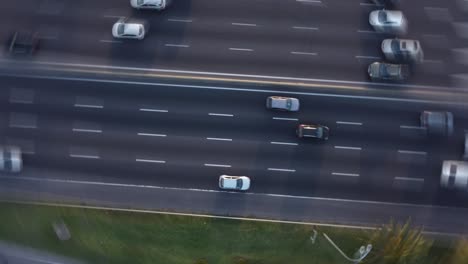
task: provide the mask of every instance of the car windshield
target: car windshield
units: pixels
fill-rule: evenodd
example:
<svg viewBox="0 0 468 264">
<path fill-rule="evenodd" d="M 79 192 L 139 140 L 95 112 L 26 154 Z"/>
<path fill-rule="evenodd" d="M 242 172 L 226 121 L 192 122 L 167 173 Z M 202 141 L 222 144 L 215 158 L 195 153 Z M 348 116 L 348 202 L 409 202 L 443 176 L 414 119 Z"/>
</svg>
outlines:
<svg viewBox="0 0 468 264">
<path fill-rule="evenodd" d="M 143 5 L 144 4 L 144 0 L 137 0 L 137 4 L 139 5 Z"/>
<path fill-rule="evenodd" d="M 383 77 L 385 77 L 389 75 L 388 68 L 387 70 L 387 65 L 383 64 L 380 64 L 379 67 L 379 75 Z"/>
<path fill-rule="evenodd" d="M 286 102 L 286 107 L 289 109 L 291 109 L 292 104 L 292 100 L 291 99 L 287 99 Z"/>
<path fill-rule="evenodd" d="M 242 180 L 241 179 L 237 179 L 236 182 L 236 186 L 238 189 L 242 188 L 243 184 Z"/>
<path fill-rule="evenodd" d="M 385 65 L 387 66 L 383 68 L 386 68 L 387 75 L 389 75 L 393 76 L 398 75 L 400 70 L 399 71 L 400 67 L 401 66 L 395 65 Z"/>
<path fill-rule="evenodd" d="M 316 133 L 317 137 L 321 138 L 323 135 L 323 129 L 324 128 L 320 127 L 316 129 Z"/>
<path fill-rule="evenodd" d="M 391 49 L 393 53 L 399 53 L 400 51 L 400 42 L 397 40 L 392 40 L 391 43 Z"/>
<path fill-rule="evenodd" d="M 119 24 L 117 29 L 117 33 L 120 35 L 123 35 L 125 30 L 125 25 L 123 24 Z"/>
<path fill-rule="evenodd" d="M 384 11 L 379 11 L 378 16 L 378 21 L 382 23 L 386 23 L 388 19 L 387 17 L 387 13 Z"/>
</svg>

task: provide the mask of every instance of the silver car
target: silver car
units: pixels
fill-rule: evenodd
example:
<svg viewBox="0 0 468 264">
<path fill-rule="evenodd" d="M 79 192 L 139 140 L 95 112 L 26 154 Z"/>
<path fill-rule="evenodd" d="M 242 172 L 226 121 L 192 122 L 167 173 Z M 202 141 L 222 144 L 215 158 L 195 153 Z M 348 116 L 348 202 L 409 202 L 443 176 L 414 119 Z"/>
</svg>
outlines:
<svg viewBox="0 0 468 264">
<path fill-rule="evenodd" d="M 145 32 L 145 27 L 143 24 L 137 23 L 130 23 L 128 22 L 124 19 L 119 19 L 113 26 L 112 30 L 112 34 L 114 38 L 120 38 L 135 39 L 142 40 L 145 36 L 146 30 Z"/>
<path fill-rule="evenodd" d="M 0 147 L 0 171 L 10 172 L 14 172 L 16 173 L 21 171 L 22 169 L 22 154 L 20 148 L 11 146 L 7 146 L 5 147 Z"/>
<path fill-rule="evenodd" d="M 407 21 L 405 17 L 401 11 L 387 10 L 375 10 L 370 13 L 369 18 L 369 22 L 372 27 L 378 32 L 386 33 L 399 34 L 405 34 L 407 31 Z"/>
<path fill-rule="evenodd" d="M 382 51 L 385 56 L 387 60 L 394 62 L 401 63 L 421 63 L 424 59 L 424 54 L 421 46 L 418 40 L 404 39 L 383 39 L 381 46 Z"/>
<path fill-rule="evenodd" d="M 221 189 L 236 190 L 240 190 L 244 191 L 249 189 L 250 188 L 250 184 L 251 182 L 249 177 L 245 176 L 237 176 L 221 175 L 219 178 L 219 186 Z"/>
<path fill-rule="evenodd" d="M 145 9 L 162 10 L 166 8 L 169 3 L 169 1 L 167 0 L 130 0 L 130 3 L 133 8 L 140 9 Z"/>
<path fill-rule="evenodd" d="M 275 96 L 271 96 L 267 98 L 266 103 L 266 108 L 269 109 L 279 110 L 295 112 L 295 111 L 299 111 L 300 105 L 300 101 L 296 98 L 287 97 Z"/>
</svg>

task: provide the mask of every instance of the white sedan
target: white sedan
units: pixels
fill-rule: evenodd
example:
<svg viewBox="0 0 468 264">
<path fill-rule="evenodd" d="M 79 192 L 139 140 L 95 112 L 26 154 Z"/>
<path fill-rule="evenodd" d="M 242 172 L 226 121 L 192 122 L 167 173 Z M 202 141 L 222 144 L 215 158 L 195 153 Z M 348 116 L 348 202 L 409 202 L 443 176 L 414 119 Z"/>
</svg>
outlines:
<svg viewBox="0 0 468 264">
<path fill-rule="evenodd" d="M 161 10 L 165 9 L 168 4 L 168 1 L 166 0 L 130 0 L 130 3 L 133 8 L 140 9 L 148 9 Z"/>
<path fill-rule="evenodd" d="M 296 98 L 277 96 L 271 96 L 267 98 L 266 103 L 266 108 L 269 109 L 288 111 L 292 112 L 299 111 L 300 105 L 300 101 Z"/>
<path fill-rule="evenodd" d="M 249 189 L 250 187 L 250 181 L 249 177 L 245 176 L 237 176 L 221 175 L 219 178 L 219 187 L 222 189 L 236 190 L 240 190 L 244 191 Z"/>
<path fill-rule="evenodd" d="M 16 173 L 21 171 L 22 169 L 22 157 L 21 150 L 17 147 L 7 146 L 9 147 L 0 147 L 0 171 L 10 172 L 14 172 Z"/>
<path fill-rule="evenodd" d="M 375 10 L 370 13 L 369 18 L 369 22 L 372 27 L 378 32 L 389 33 L 401 34 L 405 34 L 407 30 L 407 23 L 406 19 L 401 11 L 387 10 Z"/>
<path fill-rule="evenodd" d="M 113 26 L 112 30 L 112 34 L 114 38 L 122 38 L 135 39 L 142 40 L 145 36 L 145 27 L 143 24 L 135 23 L 128 23 L 123 19 L 119 19 Z"/>
</svg>

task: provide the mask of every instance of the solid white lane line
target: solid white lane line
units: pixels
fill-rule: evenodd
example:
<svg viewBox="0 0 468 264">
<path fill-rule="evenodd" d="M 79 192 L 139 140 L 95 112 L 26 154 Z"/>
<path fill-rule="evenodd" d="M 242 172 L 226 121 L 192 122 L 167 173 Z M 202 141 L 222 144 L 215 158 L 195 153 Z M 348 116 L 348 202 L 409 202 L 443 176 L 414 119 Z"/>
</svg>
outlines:
<svg viewBox="0 0 468 264">
<path fill-rule="evenodd" d="M 140 162 L 153 163 L 166 163 L 166 162 L 162 160 L 158 160 L 144 159 L 137 159 L 139 158 L 135 159 L 136 162 Z"/>
<path fill-rule="evenodd" d="M 139 111 L 146 112 L 156 112 L 167 113 L 168 111 L 169 110 L 154 109 L 144 108 L 140 108 Z"/>
<path fill-rule="evenodd" d="M 99 159 L 100 157 L 96 155 L 86 155 L 74 154 L 70 154 L 70 157 L 77 158 L 93 159 Z"/>
<path fill-rule="evenodd" d="M 122 41 L 118 40 L 100 40 L 100 42 L 105 43 L 122 43 Z"/>
<path fill-rule="evenodd" d="M 169 47 L 173 47 L 186 48 L 190 47 L 189 45 L 179 44 L 165 44 L 165 46 Z"/>
<path fill-rule="evenodd" d="M 229 50 L 234 51 L 242 51 L 251 52 L 254 50 L 252 49 L 238 48 L 229 48 Z"/>
<path fill-rule="evenodd" d="M 302 52 L 292 51 L 291 54 L 298 55 L 304 55 L 313 56 L 317 56 L 318 54 L 319 53 L 304 52 Z"/>
<path fill-rule="evenodd" d="M 291 27 L 294 29 L 303 30 L 319 30 L 319 28 L 317 27 L 312 27 L 296 26 Z"/>
<path fill-rule="evenodd" d="M 72 131 L 74 132 L 78 132 L 93 133 L 102 133 L 102 130 L 90 129 L 89 129 L 73 128 Z"/>
<path fill-rule="evenodd" d="M 288 172 L 294 172 L 297 170 L 292 169 L 288 169 L 276 168 L 268 168 L 269 171 L 273 171 Z"/>
<path fill-rule="evenodd" d="M 192 20 L 178 19 L 168 19 L 168 21 L 173 22 L 181 22 L 186 23 L 190 23 L 194 22 Z"/>
<path fill-rule="evenodd" d="M 101 105 L 97 105 L 81 104 L 76 104 L 73 106 L 77 107 L 86 108 L 96 108 L 101 109 L 105 106 Z"/>
<path fill-rule="evenodd" d="M 383 5 L 379 5 L 374 3 L 366 3 L 362 2 L 361 4 L 360 2 L 360 6 L 369 6 L 376 7 L 381 6 Z"/>
<path fill-rule="evenodd" d="M 362 126 L 362 123 L 358 122 L 354 122 L 340 121 L 336 121 L 337 124 L 349 125 L 353 125 Z"/>
<path fill-rule="evenodd" d="M 418 126 L 414 126 L 400 125 L 400 128 L 403 129 L 417 129 L 422 130 L 420 129 L 425 129 L 424 127 Z"/>
<path fill-rule="evenodd" d="M 271 144 L 284 145 L 288 145 L 297 146 L 298 144 L 299 143 L 295 143 L 281 142 L 270 142 Z"/>
<path fill-rule="evenodd" d="M 298 119 L 296 118 L 286 118 L 276 117 L 271 118 L 274 120 L 279 120 L 294 121 L 298 121 Z"/>
<path fill-rule="evenodd" d="M 373 59 L 371 60 L 377 59 L 375 60 L 381 59 L 380 57 L 372 56 L 370 56 L 358 55 L 354 57 L 357 59 Z"/>
<path fill-rule="evenodd" d="M 166 190 L 181 191 L 185 192 L 190 191 L 195 192 L 218 193 L 226 192 L 218 189 L 214 190 L 204 189 L 188 188 L 168 187 L 152 185 L 127 184 L 110 182 L 88 181 L 47 178 L 27 177 L 14 175 L 16 176 L 2 176 L 1 179 L 6 179 L 41 182 L 51 182 L 72 184 L 93 185 L 100 186 L 123 187 L 157 189 Z M 264 196 L 286 198 L 322 201 L 326 201 L 343 202 L 361 204 L 381 205 L 400 206 L 419 208 L 427 208 L 450 209 L 455 209 L 458 207 L 441 206 L 437 205 L 425 204 L 397 203 L 393 202 L 386 202 L 366 200 L 357 200 L 337 198 L 332 198 L 313 196 L 305 196 L 281 194 L 269 193 L 256 193 L 246 192 L 242 193 L 234 192 L 230 192 L 242 195 Z"/>
<path fill-rule="evenodd" d="M 341 176 L 355 177 L 359 177 L 360 176 L 359 174 L 351 173 L 344 173 L 336 172 L 332 172 L 332 175 Z"/>
<path fill-rule="evenodd" d="M 233 114 L 229 114 L 215 113 L 208 113 L 208 115 L 213 116 L 218 116 L 227 117 L 231 117 L 235 116 Z"/>
<path fill-rule="evenodd" d="M 204 164 L 204 166 L 211 167 L 217 167 L 230 168 L 231 166 L 232 165 L 218 164 Z"/>
<path fill-rule="evenodd" d="M 26 100 L 10 99 L 9 101 L 10 103 L 25 104 L 33 104 L 33 101 Z"/>
<path fill-rule="evenodd" d="M 366 30 L 357 30 L 358 33 L 374 34 L 382 34 L 381 32 Z"/>
<path fill-rule="evenodd" d="M 134 84 L 150 86 L 177 87 L 237 91 L 264 93 L 279 93 L 328 97 L 374 100 L 419 103 L 442 104 L 461 105 L 465 106 L 464 102 L 446 101 L 441 102 L 436 100 L 410 99 L 389 97 L 367 96 L 342 95 L 308 92 L 279 91 L 228 87 L 218 86 L 188 85 L 168 83 L 132 81 L 123 81 L 111 79 L 86 78 L 74 77 L 64 77 L 51 75 L 17 74 L 8 74 L 0 73 L 3 76 L 15 76 L 40 79 L 67 80 L 87 82 L 107 83 L 128 84 Z M 274 80 L 287 80 L 297 82 L 322 82 L 335 84 L 352 85 L 362 85 L 366 87 L 370 86 L 370 82 L 329 79 L 307 78 L 283 76 L 259 75 L 220 72 L 213 72 L 193 71 L 151 68 L 116 66 L 96 64 L 67 63 L 52 61 L 33 61 L 29 64 L 60 66 L 105 69 L 112 69 L 132 71 L 145 71 L 159 73 L 176 73 L 219 76 L 230 77 L 235 77 L 256 78 Z M 438 89 L 443 88 L 440 86 L 418 85 L 405 84 L 403 85 L 395 84 L 392 86 L 400 87 L 426 89 Z M 18 61 L 2 58 L 0 58 L 1 62 L 13 63 Z M 386 86 L 389 84 L 381 83 L 372 83 L 373 86 Z M 324 85 L 320 84 L 321 88 Z"/>
<path fill-rule="evenodd" d="M 242 23 L 231 23 L 232 25 L 237 26 L 244 26 L 255 27 L 258 25 L 254 24 Z"/>
<path fill-rule="evenodd" d="M 138 133 L 136 134 L 140 136 L 144 136 L 159 137 L 165 137 L 168 136 L 164 134 L 160 134 L 144 133 Z"/>
<path fill-rule="evenodd" d="M 9 127 L 12 128 L 20 128 L 31 129 L 35 129 L 38 127 L 34 125 L 30 125 L 14 124 L 9 124 Z"/>
<path fill-rule="evenodd" d="M 205 139 L 209 140 L 224 141 L 232 141 L 232 139 L 222 138 L 216 138 L 208 137 Z"/>
<path fill-rule="evenodd" d="M 414 181 L 424 182 L 424 179 L 422 178 L 417 178 L 401 177 L 396 177 L 393 179 L 397 180 L 401 180 Z"/>
<path fill-rule="evenodd" d="M 358 151 L 362 150 L 361 147 L 357 147 L 341 146 L 334 146 L 335 149 L 339 149 L 352 150 L 358 150 Z"/>
<path fill-rule="evenodd" d="M 418 151 L 402 150 L 398 150 L 398 153 L 407 154 L 422 155 L 427 155 L 427 152 L 422 151 Z"/>
<path fill-rule="evenodd" d="M 126 16 L 122 16 L 110 15 L 105 15 L 102 17 L 109 18 L 122 18 Z"/>
<path fill-rule="evenodd" d="M 310 3 L 320 3 L 321 5 L 322 1 L 320 0 L 296 0 L 297 2 Z"/>
</svg>

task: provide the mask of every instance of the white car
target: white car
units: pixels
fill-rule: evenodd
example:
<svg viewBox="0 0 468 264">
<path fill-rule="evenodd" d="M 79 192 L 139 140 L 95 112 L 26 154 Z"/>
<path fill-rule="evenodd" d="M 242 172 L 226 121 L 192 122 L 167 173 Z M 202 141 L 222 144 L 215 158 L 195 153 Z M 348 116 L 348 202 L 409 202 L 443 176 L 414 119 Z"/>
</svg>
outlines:
<svg viewBox="0 0 468 264">
<path fill-rule="evenodd" d="M 402 12 L 401 11 L 385 10 L 375 10 L 370 13 L 369 18 L 369 22 L 372 27 L 378 32 L 396 34 L 405 34 L 407 31 L 407 21 Z"/>
<path fill-rule="evenodd" d="M 386 39 L 382 41 L 381 47 L 382 51 L 385 56 L 387 60 L 398 63 L 421 63 L 424 58 L 424 54 L 422 48 L 418 40 L 402 39 Z"/>
<path fill-rule="evenodd" d="M 8 147 L 0 147 L 0 171 L 10 172 L 14 172 L 16 173 L 21 171 L 22 169 L 22 156 L 20 148 L 11 146 L 6 146 Z"/>
<path fill-rule="evenodd" d="M 168 4 L 168 1 L 166 0 L 130 0 L 130 3 L 133 8 L 140 9 L 147 9 L 162 10 L 166 8 Z"/>
<path fill-rule="evenodd" d="M 221 189 L 236 190 L 240 190 L 244 191 L 249 189 L 250 187 L 250 178 L 246 176 L 237 176 L 221 175 L 219 178 L 219 186 Z"/>
<path fill-rule="evenodd" d="M 143 24 L 135 23 L 128 23 L 123 19 L 119 19 L 113 26 L 112 30 L 112 34 L 114 38 L 122 38 L 135 39 L 142 40 L 145 36 L 145 27 Z"/>
<path fill-rule="evenodd" d="M 285 97 L 277 96 L 271 96 L 267 98 L 266 104 L 266 108 L 269 109 L 281 110 L 294 112 L 299 110 L 300 104 L 298 99 L 296 98 Z"/>
</svg>

